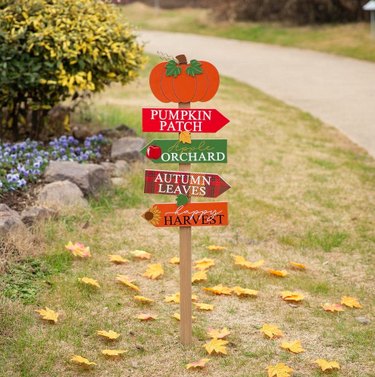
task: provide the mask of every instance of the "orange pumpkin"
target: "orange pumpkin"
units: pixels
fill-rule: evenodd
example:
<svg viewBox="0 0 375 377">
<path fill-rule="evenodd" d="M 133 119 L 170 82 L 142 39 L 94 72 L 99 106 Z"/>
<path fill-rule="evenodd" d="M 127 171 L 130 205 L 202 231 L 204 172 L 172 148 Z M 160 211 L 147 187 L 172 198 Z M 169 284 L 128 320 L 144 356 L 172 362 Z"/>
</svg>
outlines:
<svg viewBox="0 0 375 377">
<path fill-rule="evenodd" d="M 187 103 L 190 102 L 205 102 L 210 100 L 217 92 L 219 85 L 219 74 L 217 70 L 211 63 L 204 61 L 191 60 L 188 65 L 185 55 L 180 55 L 176 57 L 178 63 L 172 60 L 158 64 L 151 71 L 149 79 L 151 89 L 156 98 L 163 102 Z"/>
</svg>

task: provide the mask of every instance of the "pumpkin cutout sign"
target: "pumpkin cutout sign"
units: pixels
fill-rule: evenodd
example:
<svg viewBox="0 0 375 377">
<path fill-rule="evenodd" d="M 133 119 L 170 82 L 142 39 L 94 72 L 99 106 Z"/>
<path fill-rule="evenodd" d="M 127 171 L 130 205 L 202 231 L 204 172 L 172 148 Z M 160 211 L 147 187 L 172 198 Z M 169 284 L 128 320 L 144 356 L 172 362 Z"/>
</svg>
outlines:
<svg viewBox="0 0 375 377">
<path fill-rule="evenodd" d="M 174 60 L 163 62 L 155 66 L 151 72 L 149 80 L 151 89 L 156 98 L 163 102 L 187 103 L 192 102 L 205 102 L 213 98 L 217 91 L 219 86 L 219 74 L 217 70 L 211 63 L 204 61 L 192 60 L 188 63 L 185 55 L 178 55 L 176 58 L 178 63 Z"/>
</svg>

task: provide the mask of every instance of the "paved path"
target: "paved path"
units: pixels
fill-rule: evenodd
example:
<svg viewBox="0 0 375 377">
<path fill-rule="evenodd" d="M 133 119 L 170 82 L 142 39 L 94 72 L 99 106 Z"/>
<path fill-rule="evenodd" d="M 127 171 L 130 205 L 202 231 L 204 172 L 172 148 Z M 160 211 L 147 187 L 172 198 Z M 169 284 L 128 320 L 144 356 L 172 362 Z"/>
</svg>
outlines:
<svg viewBox="0 0 375 377">
<path fill-rule="evenodd" d="M 222 74 L 236 79 L 258 88 L 267 93 L 285 102 L 310 113 L 325 122 L 338 128 L 355 142 L 365 148 L 371 154 L 375 157 L 375 64 L 337 56 L 305 50 L 211 37 L 174 33 L 147 31 L 142 31 L 140 39 L 146 43 L 146 51 L 153 53 L 161 52 L 173 56 L 184 53 L 190 58 L 195 58 L 212 62 Z"/>
</svg>

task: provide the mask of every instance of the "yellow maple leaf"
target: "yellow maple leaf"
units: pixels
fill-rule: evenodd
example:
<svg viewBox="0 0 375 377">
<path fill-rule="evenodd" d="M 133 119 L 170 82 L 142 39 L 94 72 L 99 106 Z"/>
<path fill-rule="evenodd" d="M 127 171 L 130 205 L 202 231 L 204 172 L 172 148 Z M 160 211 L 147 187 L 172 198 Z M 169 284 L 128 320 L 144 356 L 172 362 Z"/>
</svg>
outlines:
<svg viewBox="0 0 375 377">
<path fill-rule="evenodd" d="M 129 262 L 130 261 L 124 258 L 120 255 L 110 255 L 108 256 L 110 261 L 116 264 L 124 264 Z"/>
<path fill-rule="evenodd" d="M 81 277 L 83 278 L 79 278 L 78 280 L 83 283 L 87 285 L 95 287 L 100 288 L 100 286 L 97 280 L 87 277 Z"/>
<path fill-rule="evenodd" d="M 154 302 L 154 300 L 147 298 L 146 297 L 137 295 L 137 296 L 132 297 L 135 298 L 133 299 L 137 301 L 145 304 L 152 303 Z"/>
<path fill-rule="evenodd" d="M 180 314 L 176 312 L 176 313 L 173 314 L 172 317 L 173 318 L 179 321 L 180 321 Z M 192 317 L 193 322 L 196 318 L 195 316 L 192 316 Z"/>
<path fill-rule="evenodd" d="M 185 144 L 188 143 L 186 144 L 191 144 L 191 135 L 189 131 L 181 131 L 179 135 L 179 140 L 180 142 Z"/>
<path fill-rule="evenodd" d="M 288 272 L 286 270 L 282 270 L 268 269 L 267 272 L 272 275 L 279 277 L 284 277 L 288 275 Z"/>
<path fill-rule="evenodd" d="M 228 330 L 229 329 L 225 327 L 222 329 L 208 329 L 207 334 L 210 338 L 223 339 L 232 333 Z"/>
<path fill-rule="evenodd" d="M 81 365 L 85 367 L 90 367 L 95 365 L 97 364 L 91 361 L 90 361 L 84 357 L 77 355 L 73 355 L 70 361 L 76 364 Z"/>
<path fill-rule="evenodd" d="M 292 372 L 294 370 L 283 363 L 277 363 L 279 364 L 269 366 L 266 368 L 268 372 L 268 377 L 290 377 Z"/>
<path fill-rule="evenodd" d="M 214 305 L 203 303 L 194 303 L 195 307 L 199 310 L 206 311 L 212 311 L 214 309 Z"/>
<path fill-rule="evenodd" d="M 304 298 L 305 297 L 301 294 L 297 292 L 287 291 L 282 291 L 281 294 L 282 299 L 285 301 L 289 301 L 298 302 L 303 300 Z"/>
<path fill-rule="evenodd" d="M 120 356 L 128 351 L 124 350 L 112 349 L 106 349 L 101 351 L 103 355 L 111 357 L 116 357 Z"/>
<path fill-rule="evenodd" d="M 341 299 L 341 304 L 351 308 L 362 308 L 362 306 L 359 302 L 357 298 L 349 296 L 343 296 Z"/>
<path fill-rule="evenodd" d="M 326 303 L 321 305 L 321 306 L 325 311 L 332 312 L 343 312 L 344 310 L 344 309 L 341 304 L 337 304 L 335 303 L 333 304 L 329 303 Z"/>
<path fill-rule="evenodd" d="M 280 347 L 286 350 L 289 350 L 290 352 L 298 354 L 299 353 L 305 352 L 305 351 L 302 346 L 300 340 L 295 340 L 297 341 L 287 342 L 282 342 L 281 346 Z"/>
<path fill-rule="evenodd" d="M 97 332 L 97 336 L 98 335 L 105 338 L 109 340 L 115 340 L 117 339 L 122 335 L 112 330 L 107 331 L 103 330 L 98 330 Z"/>
<path fill-rule="evenodd" d="M 215 353 L 218 354 L 227 354 L 227 352 L 226 345 L 230 342 L 220 339 L 214 338 L 209 341 L 203 346 L 209 354 Z"/>
<path fill-rule="evenodd" d="M 327 370 L 340 369 L 340 366 L 338 362 L 334 361 L 328 361 L 324 359 L 318 359 L 314 361 L 314 362 L 319 365 L 319 366 L 323 372 Z"/>
<path fill-rule="evenodd" d="M 170 259 L 169 262 L 169 263 L 178 265 L 179 263 L 180 265 L 180 258 L 178 257 L 174 257 Z"/>
<path fill-rule="evenodd" d="M 231 295 L 232 291 L 232 288 L 225 286 L 224 286 L 221 284 L 220 284 L 213 287 L 203 288 L 203 290 L 210 292 L 216 295 Z"/>
<path fill-rule="evenodd" d="M 207 249 L 210 251 L 219 251 L 226 250 L 227 248 L 222 246 L 214 245 L 210 245 L 206 247 L 208 248 Z"/>
<path fill-rule="evenodd" d="M 156 320 L 157 318 L 157 316 L 147 313 L 142 313 L 138 315 L 134 318 L 141 320 L 141 321 L 145 321 Z"/>
<path fill-rule="evenodd" d="M 151 259 L 151 254 L 145 251 L 141 250 L 133 250 L 135 251 L 130 251 L 130 255 L 131 253 L 133 257 L 140 259 L 144 259 L 148 260 Z"/>
<path fill-rule="evenodd" d="M 73 244 L 70 240 L 65 246 L 65 248 L 71 252 L 73 256 L 79 257 L 82 258 L 86 258 L 91 257 L 90 248 L 85 246 L 84 244 L 77 242 Z"/>
<path fill-rule="evenodd" d="M 195 262 L 194 263 L 194 269 L 200 270 L 200 271 L 209 269 L 211 267 L 215 265 L 215 261 L 212 259 L 208 258 L 204 258 Z"/>
<path fill-rule="evenodd" d="M 248 269 L 257 269 L 263 265 L 264 264 L 264 260 L 259 260 L 255 262 L 251 262 L 245 259 L 243 256 L 231 254 L 231 255 L 234 259 L 234 264 Z"/>
<path fill-rule="evenodd" d="M 201 369 L 205 367 L 206 365 L 206 364 L 211 360 L 207 358 L 203 358 L 199 360 L 194 362 L 189 363 L 186 365 L 186 369 Z"/>
<path fill-rule="evenodd" d="M 143 275 L 144 276 L 150 279 L 152 279 L 154 280 L 164 275 L 164 270 L 161 264 L 150 264 L 147 268 L 147 269 Z"/>
<path fill-rule="evenodd" d="M 234 293 L 238 296 L 251 296 L 255 297 L 258 295 L 258 291 L 246 288 L 238 287 L 240 286 L 236 286 L 232 288 L 233 293 Z"/>
<path fill-rule="evenodd" d="M 180 293 L 178 292 L 172 295 L 166 296 L 164 301 L 170 303 L 180 303 Z M 192 295 L 192 301 L 197 301 L 198 299 L 197 295 L 193 294 Z"/>
<path fill-rule="evenodd" d="M 282 337 L 284 335 L 282 331 L 276 326 L 277 325 L 265 323 L 267 324 L 263 324 L 262 328 L 260 329 L 260 333 L 261 332 L 269 338 L 271 339 L 276 338 Z"/>
<path fill-rule="evenodd" d="M 305 270 L 306 268 L 307 267 L 303 264 L 291 261 L 289 263 L 292 267 L 296 269 Z"/>
<path fill-rule="evenodd" d="M 132 283 L 132 282 L 127 276 L 123 275 L 118 275 L 115 279 L 124 285 L 136 291 L 140 291 L 140 288 L 136 285 Z"/>
<path fill-rule="evenodd" d="M 38 313 L 39 313 L 42 319 L 56 323 L 58 323 L 57 322 L 59 315 L 58 313 L 46 307 L 45 309 L 39 309 L 34 311 Z"/>
<path fill-rule="evenodd" d="M 205 270 L 201 271 L 199 271 L 193 274 L 192 277 L 192 283 L 198 282 L 205 281 L 208 279 L 207 274 Z"/>
</svg>

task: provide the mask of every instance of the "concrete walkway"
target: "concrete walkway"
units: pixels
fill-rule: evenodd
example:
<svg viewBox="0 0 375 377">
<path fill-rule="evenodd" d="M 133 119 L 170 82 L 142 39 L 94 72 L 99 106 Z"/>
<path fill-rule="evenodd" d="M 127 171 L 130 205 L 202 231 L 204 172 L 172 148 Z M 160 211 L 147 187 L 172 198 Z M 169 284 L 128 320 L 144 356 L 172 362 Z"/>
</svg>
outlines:
<svg viewBox="0 0 375 377">
<path fill-rule="evenodd" d="M 375 64 L 337 56 L 305 50 L 211 37 L 184 34 L 149 31 L 142 31 L 139 39 L 146 43 L 146 51 L 154 54 L 161 53 L 173 56 L 183 53 L 190 59 L 208 60 L 216 66 L 221 74 L 231 77 L 258 88 L 267 93 L 287 103 L 295 106 L 314 115 L 326 123 L 338 128 L 355 142 L 366 149 L 371 155 L 375 157 Z"/>
</svg>

